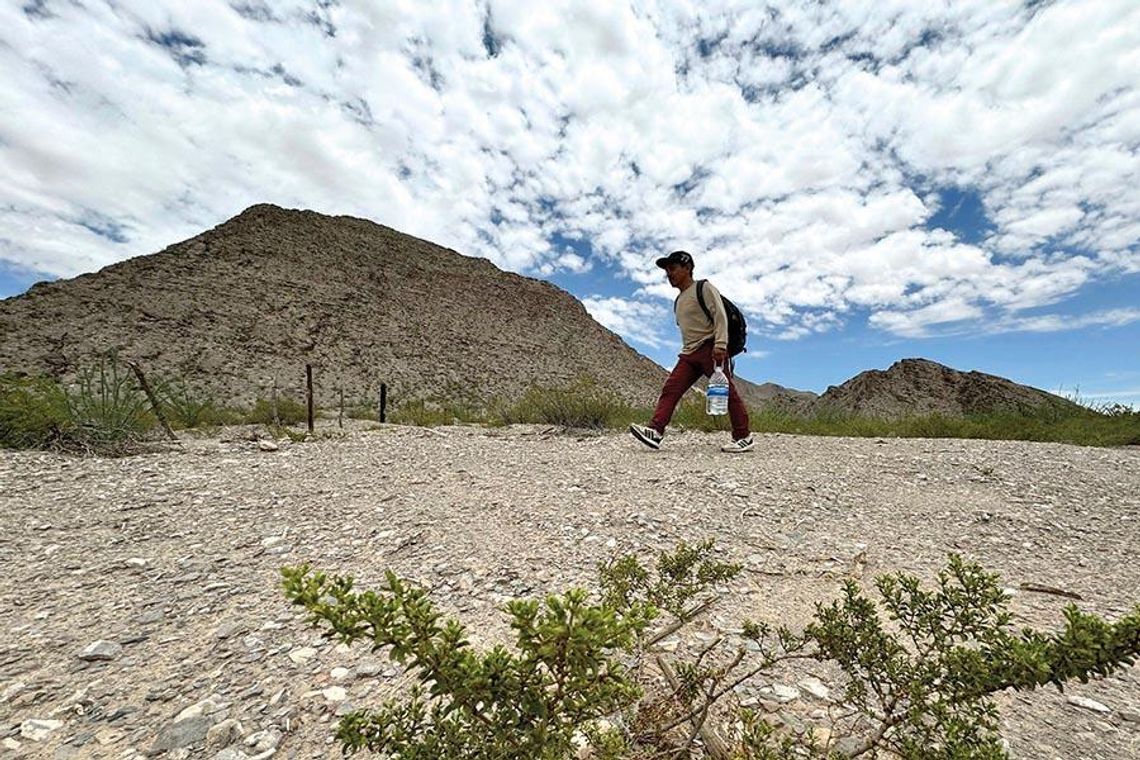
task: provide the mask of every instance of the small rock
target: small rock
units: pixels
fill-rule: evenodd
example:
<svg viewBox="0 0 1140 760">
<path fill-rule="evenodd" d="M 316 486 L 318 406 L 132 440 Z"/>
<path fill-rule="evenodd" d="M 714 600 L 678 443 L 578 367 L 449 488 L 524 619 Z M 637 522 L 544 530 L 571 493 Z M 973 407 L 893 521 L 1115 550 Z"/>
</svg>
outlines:
<svg viewBox="0 0 1140 760">
<path fill-rule="evenodd" d="M 333 686 L 324 689 L 321 693 L 328 702 L 343 702 L 347 697 L 347 692 L 343 687 L 337 686 Z"/>
<path fill-rule="evenodd" d="M 233 748 L 226 748 L 215 754 L 213 760 L 250 760 L 250 756 L 240 750 Z"/>
<path fill-rule="evenodd" d="M 147 559 L 136 557 L 132 557 L 125 561 L 125 566 L 135 569 L 144 569 L 149 566 L 149 562 Z"/>
<path fill-rule="evenodd" d="M 7 702 L 16 696 L 28 686 L 24 681 L 17 681 L 6 687 L 0 694 L 0 704 Z"/>
<path fill-rule="evenodd" d="M 799 699 L 801 695 L 800 691 L 794 687 L 789 686 L 782 684 L 776 684 L 771 687 L 772 695 L 780 702 L 790 702 Z"/>
<path fill-rule="evenodd" d="M 9 737 L 4 739 L 3 742 L 0 742 L 0 746 L 2 746 L 6 749 L 12 751 L 18 751 L 22 746 L 20 742 L 14 739 Z"/>
<path fill-rule="evenodd" d="M 210 728 L 206 736 L 206 750 L 221 750 L 242 739 L 244 731 L 240 723 L 235 719 L 231 718 L 220 722 Z"/>
<path fill-rule="evenodd" d="M 200 743 L 205 739 L 210 729 L 216 722 L 215 716 L 200 714 L 193 717 L 174 722 L 163 729 L 150 749 L 148 754 L 157 754 L 161 752 L 179 749 Z"/>
<path fill-rule="evenodd" d="M 258 449 L 264 452 L 273 452 L 279 450 L 278 444 L 274 441 L 266 439 L 263 439 L 258 442 Z"/>
<path fill-rule="evenodd" d="M 63 726 L 63 721 L 55 720 L 27 719 L 20 724 L 20 736 L 26 739 L 37 742 L 42 741 L 48 737 L 51 733 Z"/>
<path fill-rule="evenodd" d="M 830 689 L 818 679 L 813 677 L 807 677 L 797 682 L 797 686 L 818 699 L 825 700 L 829 698 Z"/>
<path fill-rule="evenodd" d="M 342 680 L 346 678 L 350 675 L 350 671 L 346 668 L 342 667 L 337 667 L 330 670 L 330 675 L 333 680 Z"/>
<path fill-rule="evenodd" d="M 202 716 L 208 716 L 216 713 L 223 709 L 224 705 L 216 696 L 210 696 L 182 710 L 174 719 L 174 723 L 178 723 L 196 718 Z"/>
<path fill-rule="evenodd" d="M 339 703 L 334 713 L 338 717 L 343 717 L 355 711 L 356 708 L 350 701 L 346 700 Z"/>
<path fill-rule="evenodd" d="M 1117 713 L 1119 718 L 1124 721 L 1132 723 L 1140 723 L 1140 713 L 1126 710 L 1122 710 Z"/>
<path fill-rule="evenodd" d="M 86 661 L 105 661 L 112 660 L 118 657 L 122 650 L 122 646 L 115 642 L 104 640 L 98 640 L 88 645 L 79 655 L 79 658 Z"/>
<path fill-rule="evenodd" d="M 384 664 L 376 660 L 367 660 L 356 666 L 355 670 L 357 677 L 373 677 L 380 674 L 384 669 Z"/>
<path fill-rule="evenodd" d="M 1103 714 L 1111 712 L 1111 708 L 1099 702 L 1082 696 L 1070 695 L 1067 699 L 1068 703 L 1079 707 Z"/>
<path fill-rule="evenodd" d="M 145 612 L 139 615 L 135 618 L 135 622 L 140 625 L 147 625 L 161 622 L 164 618 L 164 614 L 162 610 L 157 609 Z"/>
<path fill-rule="evenodd" d="M 244 630 L 246 628 L 243 624 L 235 622 L 230 622 L 222 624 L 215 632 L 214 637 L 220 640 L 226 639 Z"/>
<path fill-rule="evenodd" d="M 317 655 L 317 649 L 310 647 L 299 647 L 288 653 L 288 658 L 296 664 L 300 665 L 305 663 Z"/>
<path fill-rule="evenodd" d="M 267 752 L 276 749 L 280 742 L 282 737 L 281 733 L 273 729 L 269 729 L 256 732 L 252 734 L 245 739 L 246 746 L 250 747 L 257 753 Z"/>
</svg>

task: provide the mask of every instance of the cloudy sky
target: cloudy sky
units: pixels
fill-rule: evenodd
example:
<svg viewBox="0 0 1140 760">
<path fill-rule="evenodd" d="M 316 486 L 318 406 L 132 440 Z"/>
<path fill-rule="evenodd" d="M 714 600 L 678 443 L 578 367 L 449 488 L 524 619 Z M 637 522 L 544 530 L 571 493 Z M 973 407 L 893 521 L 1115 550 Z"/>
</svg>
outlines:
<svg viewBox="0 0 1140 760">
<path fill-rule="evenodd" d="M 17 295 L 37 280 L 78 275 L 192 236 L 259 202 L 364 217 L 562 286 L 641 352 L 671 367 L 677 345 L 670 290 L 652 259 L 677 247 L 694 253 L 698 276 L 711 278 L 750 317 L 750 349 L 738 366 L 742 376 L 818 391 L 863 370 L 917 355 L 1094 400 L 1140 401 L 1140 2 L 1123 0 L 1005 2 L 1001 0 L 728 2 L 582 0 L 536 4 L 513 1 L 290 0 L 5 0 L 0 12 L 0 296 Z"/>
</svg>

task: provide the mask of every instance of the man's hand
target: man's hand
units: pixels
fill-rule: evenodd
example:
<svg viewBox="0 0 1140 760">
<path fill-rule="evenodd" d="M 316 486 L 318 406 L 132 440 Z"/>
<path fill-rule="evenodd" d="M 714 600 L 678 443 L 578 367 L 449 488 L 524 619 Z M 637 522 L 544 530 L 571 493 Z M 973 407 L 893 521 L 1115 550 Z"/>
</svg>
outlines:
<svg viewBox="0 0 1140 760">
<path fill-rule="evenodd" d="M 714 347 L 712 354 L 713 359 L 715 364 L 723 366 L 727 361 L 728 357 L 728 351 L 724 348 L 718 347 Z"/>
</svg>

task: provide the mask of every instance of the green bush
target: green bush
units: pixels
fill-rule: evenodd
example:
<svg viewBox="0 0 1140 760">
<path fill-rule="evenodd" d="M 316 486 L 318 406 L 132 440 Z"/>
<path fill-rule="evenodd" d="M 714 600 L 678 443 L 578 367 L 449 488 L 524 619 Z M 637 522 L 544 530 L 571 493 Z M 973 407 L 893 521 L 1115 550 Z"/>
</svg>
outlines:
<svg viewBox="0 0 1140 760">
<path fill-rule="evenodd" d="M 7 373 L 0 376 L 0 446 L 19 449 L 32 448 L 50 448 L 64 442 L 74 427 L 65 391 L 59 384 L 50 378 L 22 376 Z"/>
<path fill-rule="evenodd" d="M 597 429 L 620 427 L 627 425 L 638 417 L 632 407 L 617 396 L 614 392 L 588 377 L 582 377 L 568 385 L 560 387 L 533 387 L 527 390 L 520 400 L 499 414 L 500 421 L 505 424 L 522 423 L 555 425 L 568 428 Z"/>
<path fill-rule="evenodd" d="M 417 399 L 397 404 L 388 416 L 388 421 L 395 424 L 427 427 L 444 426 L 459 423 L 483 422 L 483 417 L 480 411 L 463 403 L 456 403 Z"/>
<path fill-rule="evenodd" d="M 47 448 L 80 453 L 119 455 L 135 450 L 156 423 L 147 400 L 133 377 L 123 369 L 113 353 L 99 358 L 95 364 L 81 368 L 74 386 L 66 388 L 51 378 L 4 375 L 0 382 L 0 445 L 18 448 Z"/>
<path fill-rule="evenodd" d="M 846 742 L 844 755 L 890 756 L 914 760 L 1004 759 L 994 695 L 1009 688 L 1027 689 L 1108 675 L 1140 655 L 1140 606 L 1115 624 L 1068 607 L 1064 629 L 1054 634 L 1015 628 L 998 577 L 954 555 L 932 590 L 902 572 L 877 578 L 878 604 L 849 581 L 839 600 L 818 607 L 815 621 L 800 633 L 745 619 L 735 637 L 721 635 L 690 654 L 667 655 L 657 644 L 707 612 L 741 567 L 714 559 L 712 540 L 660 554 L 652 571 L 631 555 L 602 562 L 597 593 L 576 589 L 543 600 L 508 602 L 515 644 L 475 653 L 462 624 L 442 617 L 425 593 L 388 572 L 379 591 L 356 592 L 352 579 L 313 572 L 309 566 L 282 569 L 286 596 L 307 610 L 309 622 L 326 628 L 344 642 L 364 641 L 373 651 L 384 650 L 418 682 L 409 695 L 388 701 L 379 710 L 354 712 L 342 719 L 336 735 L 346 752 L 367 749 L 398 758 L 444 760 L 559 760 L 577 755 L 575 745 L 588 744 L 600 760 L 695 757 L 699 741 L 707 757 L 741 760 L 829 759 L 838 757 L 836 741 Z M 843 709 L 831 715 L 831 724 L 796 734 L 768 723 L 762 716 L 732 706 L 733 696 L 741 685 L 770 683 L 773 669 L 794 658 L 831 662 L 844 674 Z M 651 632 L 649 627 L 665 611 L 672 622 Z"/>
<path fill-rule="evenodd" d="M 104 453 L 125 453 L 139 443 L 156 424 L 149 403 L 132 374 L 125 370 L 113 353 L 99 359 L 97 363 L 81 369 L 75 386 L 65 391 L 72 427 L 71 440 L 81 448 Z"/>
<path fill-rule="evenodd" d="M 676 408 L 670 424 L 682 430 L 693 430 L 706 432 L 731 431 L 731 421 L 728 415 L 711 416 L 706 413 L 705 397 L 687 394 Z"/>
<path fill-rule="evenodd" d="M 292 425 L 307 423 L 308 416 L 307 405 L 287 396 L 279 396 L 276 402 L 276 418 L 274 412 L 274 404 L 272 400 L 260 398 L 256 400 L 254 405 L 244 416 L 244 422 L 248 424 L 260 424 L 271 425 L 275 424 Z"/>
<path fill-rule="evenodd" d="M 1098 446 L 1114 446 L 1140 443 L 1140 415 L 1125 407 L 1110 414 L 1089 410 L 1051 407 L 1036 413 L 998 412 L 957 417 L 934 414 L 887 418 L 874 417 L 833 410 L 821 410 L 809 415 L 793 414 L 770 407 L 749 412 L 754 432 L 857 437 L 906 437 L 1046 441 Z"/>
<path fill-rule="evenodd" d="M 221 407 L 215 400 L 199 389 L 193 387 L 182 378 L 176 379 L 161 379 L 154 383 L 154 392 L 172 429 L 214 428 L 223 425 L 241 423 L 245 416 L 241 412 Z"/>
</svg>

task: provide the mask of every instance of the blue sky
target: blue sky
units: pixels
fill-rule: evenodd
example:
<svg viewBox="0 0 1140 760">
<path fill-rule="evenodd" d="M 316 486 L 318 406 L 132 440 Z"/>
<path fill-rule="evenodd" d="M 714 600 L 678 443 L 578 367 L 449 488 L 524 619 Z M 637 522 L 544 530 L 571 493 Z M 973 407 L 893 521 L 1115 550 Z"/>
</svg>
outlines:
<svg viewBox="0 0 1140 760">
<path fill-rule="evenodd" d="M 546 3 L 199 0 L 191 2 L 33 0 L 0 5 L 0 294 L 17 295 L 36 280 L 75 276 L 192 236 L 260 202 L 363 217 L 558 284 L 580 298 L 595 317 L 660 364 L 671 366 L 678 339 L 669 310 L 672 294 L 652 259 L 677 247 L 693 252 L 698 268 L 744 309 L 750 324 L 750 349 L 738 368 L 749 379 L 817 391 L 901 358 L 920 356 L 1099 402 L 1140 403 L 1140 5 L 1133 0 L 918 3 L 907 0 L 760 3 L 585 0 Z"/>
</svg>

